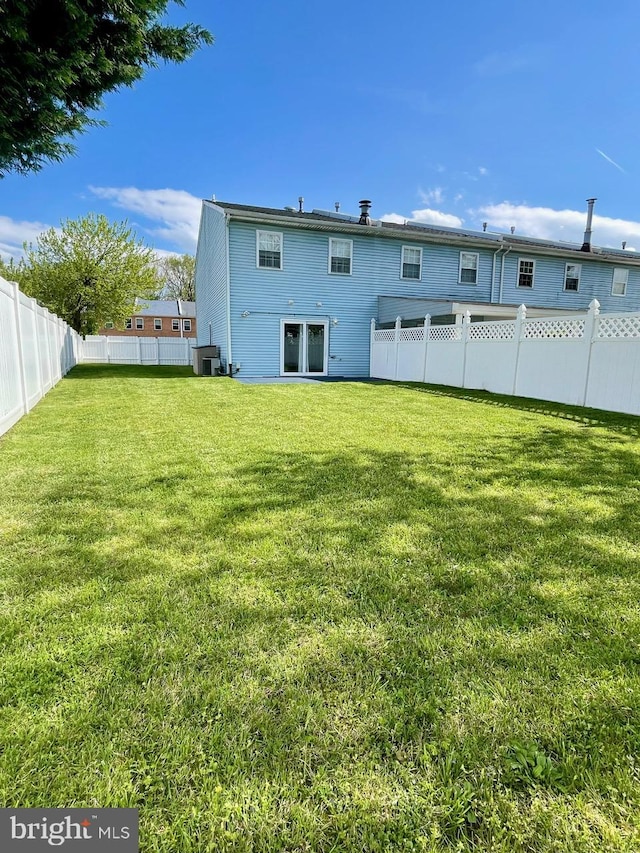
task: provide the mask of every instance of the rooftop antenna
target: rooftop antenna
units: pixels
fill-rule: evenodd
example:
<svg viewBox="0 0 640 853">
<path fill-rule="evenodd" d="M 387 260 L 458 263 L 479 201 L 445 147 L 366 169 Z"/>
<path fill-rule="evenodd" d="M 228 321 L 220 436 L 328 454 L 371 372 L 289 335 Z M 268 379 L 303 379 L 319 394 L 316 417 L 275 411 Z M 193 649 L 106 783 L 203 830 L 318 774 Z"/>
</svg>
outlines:
<svg viewBox="0 0 640 853">
<path fill-rule="evenodd" d="M 299 207 L 299 213 L 303 213 L 304 212 L 303 210 L 304 198 L 301 196 L 300 195 L 298 199 Z"/>
</svg>

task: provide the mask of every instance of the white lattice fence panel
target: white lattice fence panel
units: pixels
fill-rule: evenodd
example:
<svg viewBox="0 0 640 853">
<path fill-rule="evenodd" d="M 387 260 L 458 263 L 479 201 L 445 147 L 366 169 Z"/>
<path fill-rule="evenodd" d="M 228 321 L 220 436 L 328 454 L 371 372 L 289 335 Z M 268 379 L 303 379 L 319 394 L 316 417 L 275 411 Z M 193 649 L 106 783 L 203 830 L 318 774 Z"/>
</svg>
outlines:
<svg viewBox="0 0 640 853">
<path fill-rule="evenodd" d="M 613 316 L 609 317 L 601 315 L 598 319 L 598 323 L 597 338 L 619 339 L 626 338 L 640 338 L 640 315 L 634 314 L 626 316 Z"/>
<path fill-rule="evenodd" d="M 400 335 L 399 340 L 402 342 L 422 342 L 424 339 L 424 327 L 416 327 L 414 328 L 404 328 L 400 330 Z"/>
<path fill-rule="evenodd" d="M 383 329 L 379 330 L 374 330 L 374 342 L 379 343 L 385 343 L 394 342 L 395 338 L 395 329 Z"/>
<path fill-rule="evenodd" d="M 434 341 L 461 341 L 462 326 L 457 326 L 449 325 L 447 326 L 431 326 L 429 332 L 429 340 Z"/>
<path fill-rule="evenodd" d="M 492 341 L 505 340 L 513 340 L 515 331 L 515 323 L 509 321 L 504 323 L 500 322 L 474 323 L 470 324 L 468 330 L 468 339 L 477 341 L 482 340 Z"/>
<path fill-rule="evenodd" d="M 585 321 L 581 318 L 554 319 L 533 319 L 524 321 L 524 338 L 529 339 L 556 339 L 579 338 L 583 337 Z"/>
</svg>

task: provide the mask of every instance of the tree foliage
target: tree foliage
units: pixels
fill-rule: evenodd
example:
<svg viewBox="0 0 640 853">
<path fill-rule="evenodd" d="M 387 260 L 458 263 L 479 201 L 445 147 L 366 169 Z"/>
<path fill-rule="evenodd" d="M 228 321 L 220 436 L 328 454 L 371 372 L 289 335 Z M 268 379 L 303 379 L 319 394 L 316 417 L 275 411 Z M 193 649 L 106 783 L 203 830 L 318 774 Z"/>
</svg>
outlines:
<svg viewBox="0 0 640 853">
<path fill-rule="evenodd" d="M 162 298 L 167 299 L 179 299 L 187 301 L 195 301 L 195 257 L 186 254 L 181 256 L 164 258 L 160 264 L 160 275 L 163 281 Z"/>
<path fill-rule="evenodd" d="M 126 222 L 110 223 L 104 215 L 91 214 L 77 220 L 66 220 L 60 230 L 51 229 L 38 236 L 36 246 L 25 246 L 26 255 L 19 283 L 24 293 L 37 299 L 82 335 L 94 333 L 109 320 L 120 326 L 133 312 L 136 296 L 145 299 L 153 298 L 160 285 L 155 253 L 135 237 Z"/>
<path fill-rule="evenodd" d="M 156 66 L 160 60 L 178 62 L 186 60 L 200 45 L 213 43 L 211 33 L 197 25 L 189 24 L 179 27 L 162 25 L 158 22 L 171 1 L 183 5 L 182 0 L 22 0 L 0 0 L 0 90 L 2 94 L 0 114 L 0 176 L 9 172 L 25 173 L 40 169 L 47 160 L 58 161 L 75 150 L 70 139 L 88 127 L 99 123 L 89 113 L 100 108 L 103 94 L 140 79 L 148 67 Z"/>
</svg>

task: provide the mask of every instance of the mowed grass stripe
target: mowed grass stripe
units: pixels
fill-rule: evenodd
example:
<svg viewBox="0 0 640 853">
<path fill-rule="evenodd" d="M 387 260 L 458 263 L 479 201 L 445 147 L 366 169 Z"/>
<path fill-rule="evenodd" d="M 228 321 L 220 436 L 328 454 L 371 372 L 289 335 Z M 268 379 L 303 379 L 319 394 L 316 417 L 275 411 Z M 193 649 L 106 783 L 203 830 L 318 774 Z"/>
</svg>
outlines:
<svg viewBox="0 0 640 853">
<path fill-rule="evenodd" d="M 128 806 L 140 808 L 143 851 L 361 851 L 365 850 L 630 851 L 639 849 L 640 731 L 639 419 L 448 389 L 378 383 L 250 386 L 192 377 L 188 368 L 85 366 L 77 368 L 0 441 L 0 743 L 0 801 L 3 806 Z"/>
</svg>

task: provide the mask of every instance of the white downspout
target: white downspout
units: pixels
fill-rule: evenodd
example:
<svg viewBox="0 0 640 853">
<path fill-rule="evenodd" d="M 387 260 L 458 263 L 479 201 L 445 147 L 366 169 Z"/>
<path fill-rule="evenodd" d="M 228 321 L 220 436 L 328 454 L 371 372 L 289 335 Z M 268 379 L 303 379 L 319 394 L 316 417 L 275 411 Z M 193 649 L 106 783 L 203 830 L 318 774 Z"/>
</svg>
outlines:
<svg viewBox="0 0 640 853">
<path fill-rule="evenodd" d="M 233 363 L 231 333 L 231 320 L 230 297 L 230 263 L 229 236 L 230 214 L 226 212 L 225 216 L 226 238 L 226 279 L 227 325 L 227 366 Z"/>
<path fill-rule="evenodd" d="M 509 246 L 502 257 L 501 262 L 500 284 L 499 299 L 499 303 L 502 304 L 503 300 L 503 291 L 504 275 L 505 261 L 507 256 L 511 250 L 512 246 Z"/>
<path fill-rule="evenodd" d="M 492 267 L 491 288 L 490 295 L 490 304 L 494 303 L 496 265 L 497 256 L 503 248 L 501 244 L 498 249 L 494 252 L 493 256 Z M 502 243 L 502 237 L 501 240 Z"/>
</svg>

